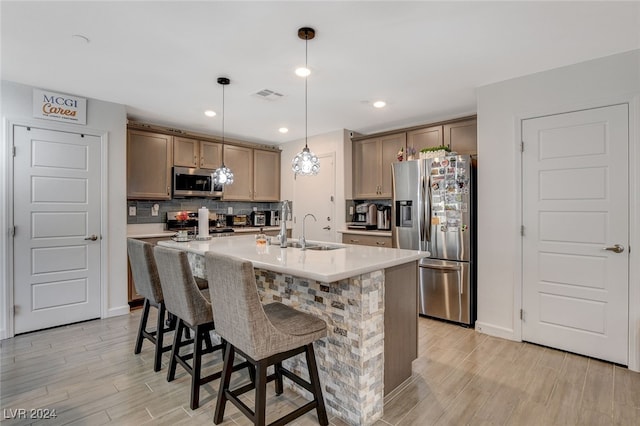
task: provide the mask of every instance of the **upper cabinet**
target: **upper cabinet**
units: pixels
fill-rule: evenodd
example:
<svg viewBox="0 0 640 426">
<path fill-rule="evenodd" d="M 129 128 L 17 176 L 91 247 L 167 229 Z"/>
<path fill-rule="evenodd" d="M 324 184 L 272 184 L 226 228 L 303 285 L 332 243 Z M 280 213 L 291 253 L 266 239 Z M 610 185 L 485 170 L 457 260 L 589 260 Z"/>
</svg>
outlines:
<svg viewBox="0 0 640 426">
<path fill-rule="evenodd" d="M 224 187 L 223 200 L 244 201 L 279 201 L 280 195 L 280 152 L 226 145 L 224 145 L 224 164 L 231 169 L 234 174 L 234 184 Z"/>
<path fill-rule="evenodd" d="M 353 141 L 353 198 L 358 199 L 386 199 L 391 198 L 392 187 L 391 176 L 391 163 L 397 160 L 398 151 L 406 147 L 406 132 L 373 138 Z"/>
<path fill-rule="evenodd" d="M 392 133 L 388 132 L 366 137 L 359 137 L 352 141 L 353 157 L 353 198 L 357 200 L 382 199 L 390 199 L 392 195 L 392 184 L 391 163 L 396 162 L 398 151 L 403 148 L 413 147 L 416 152 L 415 159 L 419 158 L 419 154 L 422 149 L 442 146 L 446 146 L 459 154 L 477 155 L 477 135 L 476 124 L 478 120 L 474 117 L 459 120 L 409 128 Z"/>
<path fill-rule="evenodd" d="M 198 168 L 215 169 L 221 165 L 222 155 L 222 145 L 216 142 L 204 141 L 181 137 L 174 137 L 174 158 L 173 162 L 174 166 Z"/>
<path fill-rule="evenodd" d="M 225 185 L 223 192 L 223 199 L 237 201 L 252 201 L 253 171 L 253 151 L 251 148 L 236 146 L 224 145 L 223 150 L 223 158 L 225 165 L 234 173 L 234 182 L 230 185 Z"/>
<path fill-rule="evenodd" d="M 443 125 L 437 125 L 418 129 L 407 132 L 407 147 L 414 147 L 417 156 L 422 149 L 443 146 Z"/>
<path fill-rule="evenodd" d="M 145 200 L 170 200 L 172 193 L 172 166 L 208 169 L 216 169 L 224 163 L 234 174 L 234 184 L 224 187 L 222 200 L 233 201 L 258 201 L 263 202 L 280 201 L 280 151 L 264 145 L 253 147 L 240 141 L 222 144 L 212 137 L 205 135 L 193 135 L 183 131 L 140 123 L 130 122 L 127 131 L 127 198 Z"/>
<path fill-rule="evenodd" d="M 414 147 L 417 154 L 423 149 L 441 146 L 447 146 L 450 150 L 460 154 L 477 154 L 477 120 L 475 118 L 467 120 L 459 121 L 415 129 L 407 132 L 407 147 Z"/>
<path fill-rule="evenodd" d="M 280 165 L 281 153 L 278 151 L 270 151 L 255 149 L 253 151 L 253 164 L 254 168 L 253 179 L 253 201 L 278 201 L 280 198 Z"/>
<path fill-rule="evenodd" d="M 477 154 L 477 119 L 473 119 L 446 124 L 443 126 L 444 130 L 444 144 L 448 146 L 451 150 L 460 154 L 466 154 L 473 155 Z"/>
<path fill-rule="evenodd" d="M 127 140 L 127 198 L 132 199 L 165 200 L 171 199 L 171 181 L 173 158 L 173 136 L 162 134 L 129 129 Z"/>
<path fill-rule="evenodd" d="M 219 167 L 222 163 L 222 144 L 216 142 L 204 141 L 200 141 L 200 147 L 199 151 L 200 155 L 199 160 L 199 167 L 207 169 L 215 169 Z"/>
</svg>

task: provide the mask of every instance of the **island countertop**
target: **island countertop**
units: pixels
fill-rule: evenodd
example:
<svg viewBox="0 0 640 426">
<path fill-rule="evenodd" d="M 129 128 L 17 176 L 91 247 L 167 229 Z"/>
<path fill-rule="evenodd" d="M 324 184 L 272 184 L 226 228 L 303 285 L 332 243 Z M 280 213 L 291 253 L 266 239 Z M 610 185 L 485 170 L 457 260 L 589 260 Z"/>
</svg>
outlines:
<svg viewBox="0 0 640 426">
<path fill-rule="evenodd" d="M 315 280 L 323 282 L 334 282 L 361 274 L 408 263 L 429 256 L 429 252 L 421 251 L 311 241 L 307 242 L 312 245 L 317 243 L 341 247 L 333 250 L 303 250 L 292 247 L 282 248 L 278 245 L 256 246 L 254 235 L 220 238 L 203 241 L 175 242 L 171 240 L 159 241 L 158 245 L 169 247 L 203 255 L 208 251 L 234 256 L 252 262 L 254 267 Z"/>
</svg>

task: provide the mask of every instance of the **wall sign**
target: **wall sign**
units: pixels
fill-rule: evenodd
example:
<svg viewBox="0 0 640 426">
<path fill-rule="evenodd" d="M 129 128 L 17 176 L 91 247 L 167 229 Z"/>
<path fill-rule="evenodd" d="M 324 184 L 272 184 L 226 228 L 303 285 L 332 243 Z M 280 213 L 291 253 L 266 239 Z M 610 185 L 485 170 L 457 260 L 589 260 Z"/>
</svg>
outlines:
<svg viewBox="0 0 640 426">
<path fill-rule="evenodd" d="M 58 93 L 37 89 L 33 89 L 33 113 L 34 117 L 77 124 L 86 124 L 86 99 Z"/>
</svg>

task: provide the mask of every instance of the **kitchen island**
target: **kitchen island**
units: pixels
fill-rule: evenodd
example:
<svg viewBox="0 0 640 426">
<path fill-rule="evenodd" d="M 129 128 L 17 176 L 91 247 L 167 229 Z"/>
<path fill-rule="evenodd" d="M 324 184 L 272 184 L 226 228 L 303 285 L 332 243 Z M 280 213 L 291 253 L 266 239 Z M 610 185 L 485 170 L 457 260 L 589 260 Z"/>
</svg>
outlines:
<svg viewBox="0 0 640 426">
<path fill-rule="evenodd" d="M 282 248 L 278 245 L 256 246 L 254 235 L 189 242 L 159 241 L 159 245 L 186 250 L 194 275 L 206 278 L 204 255 L 208 250 L 251 261 L 255 269 L 257 285 L 263 303 L 277 301 L 318 316 L 327 322 L 327 337 L 317 342 L 315 348 L 324 397 L 328 411 L 352 425 L 371 425 L 383 416 L 383 397 L 411 376 L 411 363 L 417 356 L 417 259 L 428 256 L 428 252 L 328 243 L 322 243 L 321 249 Z M 288 367 L 305 375 L 307 366 L 302 357 L 291 361 Z"/>
</svg>

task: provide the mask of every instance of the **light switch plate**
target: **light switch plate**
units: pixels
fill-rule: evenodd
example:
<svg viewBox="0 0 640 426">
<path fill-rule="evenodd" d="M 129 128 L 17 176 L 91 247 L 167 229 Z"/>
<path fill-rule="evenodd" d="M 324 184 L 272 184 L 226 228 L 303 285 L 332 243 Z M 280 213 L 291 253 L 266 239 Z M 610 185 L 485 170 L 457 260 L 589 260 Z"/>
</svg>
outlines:
<svg viewBox="0 0 640 426">
<path fill-rule="evenodd" d="M 129 206 L 128 211 L 129 209 L 129 216 L 136 216 L 136 206 Z"/>
</svg>

